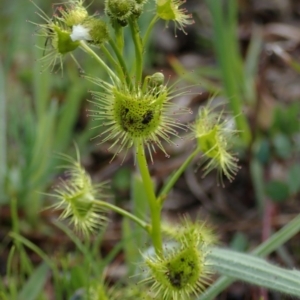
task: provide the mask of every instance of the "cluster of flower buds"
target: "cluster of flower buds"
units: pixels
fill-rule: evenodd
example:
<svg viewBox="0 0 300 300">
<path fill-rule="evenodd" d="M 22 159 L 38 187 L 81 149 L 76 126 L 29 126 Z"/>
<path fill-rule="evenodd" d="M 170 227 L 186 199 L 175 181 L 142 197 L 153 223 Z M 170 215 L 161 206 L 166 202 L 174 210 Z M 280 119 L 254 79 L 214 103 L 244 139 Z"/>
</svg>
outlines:
<svg viewBox="0 0 300 300">
<path fill-rule="evenodd" d="M 83 5 L 83 0 L 72 1 L 66 2 L 64 6 L 59 6 L 55 8 L 55 12 L 52 18 L 48 17 L 34 2 L 32 2 L 38 9 L 37 13 L 46 23 L 41 24 L 30 22 L 38 26 L 39 30 L 37 35 L 44 37 L 46 40 L 45 46 L 43 49 L 46 54 L 40 59 L 43 64 L 43 69 L 49 68 L 53 71 L 58 61 L 60 64 L 60 68 L 63 69 L 63 59 L 66 54 L 71 54 L 74 50 L 80 46 L 80 41 L 86 41 L 93 45 L 99 46 L 104 43 L 109 39 L 109 31 L 106 22 L 98 18 L 94 15 L 89 15 L 86 9 Z"/>
<path fill-rule="evenodd" d="M 102 20 L 95 15 L 90 15 L 84 5 L 84 0 L 70 0 L 58 6 L 55 6 L 55 12 L 51 18 L 46 15 L 32 0 L 30 0 L 38 9 L 37 13 L 45 22 L 44 24 L 32 23 L 36 25 L 41 29 L 37 34 L 47 39 L 43 50 L 46 54 L 40 60 L 43 62 L 42 69 L 47 69 L 54 70 L 55 66 L 59 63 L 60 68 L 63 69 L 63 59 L 66 54 L 70 54 L 75 61 L 75 59 L 72 53 L 75 49 L 79 47 L 82 40 L 96 46 L 100 46 L 110 38 L 109 30 L 106 22 Z M 130 19 L 135 19 L 139 17 L 143 11 L 143 7 L 147 0 L 105 0 L 105 13 L 110 19 L 113 28 L 123 27 L 127 25 Z M 156 17 L 168 21 L 174 21 L 175 27 L 185 32 L 185 26 L 193 23 L 192 16 L 187 13 L 186 9 L 178 8 L 186 1 L 180 0 L 156 0 Z"/>
<path fill-rule="evenodd" d="M 100 45 L 108 40 L 109 36 L 109 33 L 107 25 L 104 21 L 98 18 L 94 15 L 89 15 L 87 10 L 83 5 L 83 0 L 67 1 L 64 7 L 61 6 L 57 8 L 58 12 L 54 16 L 54 21 L 58 20 L 65 25 L 68 29 L 70 33 L 70 37 L 72 41 L 77 41 L 84 40 L 94 45 Z"/>
</svg>

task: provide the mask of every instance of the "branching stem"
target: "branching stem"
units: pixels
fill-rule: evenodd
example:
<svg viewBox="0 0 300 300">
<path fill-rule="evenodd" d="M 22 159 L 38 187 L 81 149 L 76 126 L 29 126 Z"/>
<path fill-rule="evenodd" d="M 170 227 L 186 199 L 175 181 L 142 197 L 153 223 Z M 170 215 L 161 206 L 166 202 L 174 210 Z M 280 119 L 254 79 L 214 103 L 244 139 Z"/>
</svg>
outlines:
<svg viewBox="0 0 300 300">
<path fill-rule="evenodd" d="M 119 207 L 107 202 L 99 200 L 94 200 L 93 203 L 98 206 L 102 208 L 107 208 L 123 216 L 128 218 L 133 221 L 149 233 L 151 232 L 151 226 L 136 216 L 125 210 Z"/>
<path fill-rule="evenodd" d="M 94 58 L 95 58 L 98 63 L 102 66 L 111 77 L 114 81 L 119 82 L 119 78 L 116 75 L 107 65 L 90 47 L 83 41 L 80 41 L 81 48 Z"/>
</svg>

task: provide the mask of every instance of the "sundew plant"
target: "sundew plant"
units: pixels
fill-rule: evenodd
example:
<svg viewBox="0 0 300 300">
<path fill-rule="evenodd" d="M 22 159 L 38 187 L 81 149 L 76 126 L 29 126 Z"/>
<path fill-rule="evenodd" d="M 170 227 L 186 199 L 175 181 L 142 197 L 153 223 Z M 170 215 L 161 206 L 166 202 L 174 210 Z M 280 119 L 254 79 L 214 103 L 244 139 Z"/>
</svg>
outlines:
<svg viewBox="0 0 300 300">
<path fill-rule="evenodd" d="M 104 11 L 96 13 L 89 11 L 88 3 L 81 0 L 71 0 L 64 3 L 54 5 L 53 15 L 49 16 L 35 4 L 40 23 L 32 23 L 37 26 L 36 34 L 44 37 L 45 43 L 41 50 L 43 55 L 39 60 L 42 70 L 63 74 L 65 57 L 70 56 L 79 67 L 75 52 L 82 50 L 85 55 L 92 57 L 99 68 L 107 73 L 108 80 L 82 72 L 83 77 L 94 84 L 89 103 L 88 116 L 93 119 L 94 128 L 99 132 L 90 142 L 107 145 L 108 152 L 113 153 L 112 160 L 120 155 L 122 163 L 128 154 L 134 156 L 134 162 L 140 173 L 145 196 L 137 201 L 148 203 L 150 215 L 144 219 L 109 202 L 108 182 L 94 183 L 81 165 L 78 149 L 76 160 L 62 154 L 63 159 L 68 162 L 66 179 L 49 194 L 58 201 L 52 207 L 61 211 L 60 218 L 69 220 L 73 227 L 87 238 L 101 231 L 108 220 L 108 211 L 114 211 L 139 226 L 150 237 L 151 245 L 147 250 L 139 249 L 141 258 L 135 258 L 139 265 L 132 279 L 135 285 L 120 293 L 119 289 L 108 290 L 99 282 L 84 290 L 87 299 L 119 299 L 120 295 L 129 299 L 159 299 L 165 300 L 212 299 L 236 278 L 258 285 L 292 295 L 300 295 L 300 272 L 293 270 L 286 270 L 270 264 L 258 256 L 267 255 L 292 235 L 295 224 L 291 223 L 263 244 L 251 255 L 239 253 L 217 247 L 217 236 L 204 220 L 192 222 L 188 217 L 182 218 L 180 223 L 176 226 L 162 222 L 161 213 L 166 197 L 178 179 L 193 159 L 200 157 L 201 167 L 197 170 L 205 175 L 215 168 L 219 174 L 215 184 L 223 184 L 223 180 L 232 181 L 239 169 L 238 161 L 232 150 L 232 141 L 240 133 L 229 125 L 231 121 L 226 113 L 213 106 L 212 101 L 206 106 L 199 108 L 193 124 L 184 124 L 181 120 L 182 115 L 192 113 L 189 109 L 174 104 L 172 99 L 187 93 L 187 89 L 178 89 L 160 72 L 144 76 L 144 52 L 154 25 L 161 20 L 167 24 L 173 22 L 176 31 L 185 31 L 186 26 L 194 26 L 193 18 L 184 7 L 184 0 L 155 0 L 155 10 L 144 10 L 145 0 L 104 0 Z M 176 140 L 183 137 L 194 140 L 195 146 L 191 154 L 175 173 L 170 176 L 161 190 L 157 192 L 149 172 L 148 165 L 154 163 L 156 154 L 159 150 L 168 158 L 167 144 L 176 146 Z M 127 44 L 133 44 L 135 53 L 135 60 L 133 64 L 129 64 L 124 57 Z M 138 20 L 146 14 L 152 14 L 152 19 L 145 31 L 141 31 Z M 229 276 L 223 277 L 210 287 L 217 273 Z M 124 30 L 129 34 L 124 38 Z"/>
</svg>

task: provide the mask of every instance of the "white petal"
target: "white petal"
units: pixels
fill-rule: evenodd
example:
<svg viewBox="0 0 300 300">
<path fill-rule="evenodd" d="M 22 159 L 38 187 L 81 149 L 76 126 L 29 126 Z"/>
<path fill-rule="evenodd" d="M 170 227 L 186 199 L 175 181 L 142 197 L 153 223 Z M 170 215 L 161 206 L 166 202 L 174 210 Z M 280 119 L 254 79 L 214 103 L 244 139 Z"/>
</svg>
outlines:
<svg viewBox="0 0 300 300">
<path fill-rule="evenodd" d="M 72 32 L 70 36 L 73 41 L 82 40 L 92 40 L 92 39 L 89 33 L 89 29 L 85 27 L 82 25 L 74 25 L 72 28 Z"/>
</svg>

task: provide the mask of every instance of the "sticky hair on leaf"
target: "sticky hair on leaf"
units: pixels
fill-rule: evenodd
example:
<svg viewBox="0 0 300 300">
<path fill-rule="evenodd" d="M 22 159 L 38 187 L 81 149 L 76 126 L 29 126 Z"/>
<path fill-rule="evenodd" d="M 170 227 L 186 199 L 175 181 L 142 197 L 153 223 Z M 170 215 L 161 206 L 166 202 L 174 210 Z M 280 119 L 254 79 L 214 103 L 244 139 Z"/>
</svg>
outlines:
<svg viewBox="0 0 300 300">
<path fill-rule="evenodd" d="M 56 18 L 67 25 L 69 27 L 73 27 L 71 26 L 82 24 L 89 15 L 86 9 L 83 5 L 84 1 L 78 0 L 80 1 L 69 1 L 64 3 L 65 6 L 59 6 L 58 9 L 60 15 L 57 15 Z"/>
<path fill-rule="evenodd" d="M 184 216 L 179 223 L 175 224 L 163 223 L 162 228 L 163 233 L 166 237 L 168 239 L 174 240 L 180 243 L 183 242 L 187 243 L 187 240 L 189 240 L 197 246 L 205 247 L 215 245 L 217 242 L 217 238 L 212 228 L 205 222 L 198 220 L 197 219 L 194 223 L 188 216 Z"/>
<path fill-rule="evenodd" d="M 222 177 L 223 173 L 227 177 L 229 181 L 233 180 L 239 168 L 237 161 L 238 161 L 231 152 L 233 138 L 237 134 L 237 130 L 233 129 L 230 124 L 230 118 L 226 117 L 224 111 L 215 111 L 210 102 L 207 106 L 200 107 L 197 119 L 192 127 L 193 137 L 196 138 L 198 148 L 203 154 L 200 165 L 202 165 L 203 175 L 204 176 L 214 169 L 217 169 L 218 173 L 218 182 L 220 182 L 222 186 L 224 185 Z"/>
<path fill-rule="evenodd" d="M 49 195 L 56 198 L 60 201 L 52 206 L 54 209 L 63 209 L 59 219 L 69 219 L 70 223 L 74 225 L 75 229 L 86 235 L 88 235 L 96 229 L 104 225 L 107 221 L 105 209 L 96 203 L 98 199 L 104 200 L 108 197 L 105 192 L 107 184 L 106 182 L 98 184 L 93 184 L 91 178 L 82 167 L 80 163 L 79 151 L 77 149 L 77 161 L 68 156 L 61 154 L 60 156 L 70 164 L 61 167 L 68 170 L 65 173 L 67 180 L 62 180 L 58 186 L 54 188 L 54 192 Z"/>
<path fill-rule="evenodd" d="M 186 9 L 185 8 L 181 8 L 179 7 L 187 1 L 183 0 L 157 0 L 156 3 L 157 7 L 156 8 L 156 12 L 159 18 L 160 18 L 168 22 L 172 20 L 175 24 L 175 36 L 176 34 L 176 30 L 177 28 L 186 34 L 185 28 L 187 25 L 191 25 L 194 24 L 194 21 L 191 14 L 188 14 Z"/>
<path fill-rule="evenodd" d="M 143 284 L 151 284 L 150 290 L 154 295 L 155 299 L 170 300 L 183 300 L 190 299 L 192 294 L 197 295 L 201 293 L 209 282 L 212 271 L 210 267 L 211 264 L 207 257 L 209 247 L 215 239 L 211 231 L 204 227 L 204 225 L 199 223 L 193 223 L 186 217 L 177 228 L 177 236 L 174 229 L 169 229 L 168 236 L 175 242 L 175 246 L 171 246 L 171 248 L 165 248 L 162 256 L 154 255 L 155 256 L 144 255 L 145 272 L 146 270 L 145 278 L 140 282 Z M 209 234 L 212 238 L 207 238 Z M 204 230 L 207 233 L 203 234 Z"/>
<path fill-rule="evenodd" d="M 88 78 L 93 82 L 99 85 L 103 90 L 103 92 L 92 92 L 94 100 L 89 101 L 94 104 L 95 109 L 89 109 L 89 116 L 93 117 L 93 120 L 101 122 L 93 128 L 106 127 L 96 138 L 102 138 L 101 143 L 112 142 L 108 149 L 109 150 L 116 148 L 113 158 L 124 150 L 125 154 L 132 146 L 141 144 L 147 147 L 152 163 L 156 146 L 164 152 L 167 158 L 169 156 L 162 143 L 162 140 L 172 144 L 176 144 L 172 141 L 171 136 L 179 137 L 178 129 L 182 130 L 186 130 L 186 126 L 180 123 L 176 116 L 190 111 L 186 109 L 180 109 L 169 101 L 173 98 L 185 92 L 173 92 L 172 88 L 161 85 L 151 87 L 145 79 L 144 87 L 139 87 L 133 91 L 122 85 L 111 85 L 99 79 Z"/>
</svg>

